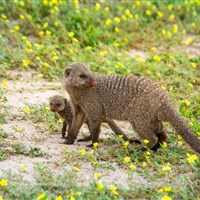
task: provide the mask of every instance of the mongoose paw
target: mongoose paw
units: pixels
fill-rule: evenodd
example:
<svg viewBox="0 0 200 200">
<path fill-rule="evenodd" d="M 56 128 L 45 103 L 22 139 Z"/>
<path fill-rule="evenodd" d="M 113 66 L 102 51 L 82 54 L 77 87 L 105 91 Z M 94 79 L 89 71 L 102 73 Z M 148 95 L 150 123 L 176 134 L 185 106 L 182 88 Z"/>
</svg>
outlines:
<svg viewBox="0 0 200 200">
<path fill-rule="evenodd" d="M 65 144 L 73 144 L 75 140 L 72 138 L 67 137 L 64 143 Z"/>
<path fill-rule="evenodd" d="M 83 142 L 92 140 L 91 136 L 89 136 L 76 140 L 79 142 Z"/>
<path fill-rule="evenodd" d="M 93 148 L 94 148 L 93 144 L 88 144 L 90 145 L 86 145 L 86 147 Z"/>
<path fill-rule="evenodd" d="M 141 141 L 137 139 L 132 138 L 130 139 L 129 140 L 130 145 L 131 144 L 136 143 L 137 144 L 141 144 Z"/>
</svg>

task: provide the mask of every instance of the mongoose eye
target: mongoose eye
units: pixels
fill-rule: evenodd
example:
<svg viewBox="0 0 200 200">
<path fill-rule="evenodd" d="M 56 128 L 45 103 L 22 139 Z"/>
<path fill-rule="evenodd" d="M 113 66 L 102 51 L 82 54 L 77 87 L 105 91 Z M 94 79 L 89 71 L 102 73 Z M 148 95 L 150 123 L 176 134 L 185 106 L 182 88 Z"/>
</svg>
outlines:
<svg viewBox="0 0 200 200">
<path fill-rule="evenodd" d="M 80 74 L 79 77 L 83 79 L 87 77 L 85 74 Z"/>
<path fill-rule="evenodd" d="M 52 106 L 52 103 L 49 104 Z"/>
</svg>

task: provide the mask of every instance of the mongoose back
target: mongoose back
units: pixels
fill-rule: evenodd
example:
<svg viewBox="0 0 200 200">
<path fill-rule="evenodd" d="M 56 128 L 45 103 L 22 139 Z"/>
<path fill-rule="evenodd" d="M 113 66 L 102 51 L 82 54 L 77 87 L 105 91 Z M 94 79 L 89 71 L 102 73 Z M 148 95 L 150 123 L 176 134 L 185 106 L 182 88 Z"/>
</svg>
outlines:
<svg viewBox="0 0 200 200">
<path fill-rule="evenodd" d="M 54 95 L 56 96 L 50 97 L 50 103 L 49 101 L 51 111 L 54 112 L 58 113 L 59 116 L 64 119 L 63 123 L 62 132 L 61 131 L 63 139 L 64 138 L 66 133 L 67 126 L 68 124 L 68 133 L 71 128 L 74 115 L 73 109 L 69 101 L 65 98 L 59 95 Z M 113 120 L 107 119 L 104 121 L 107 122 L 113 131 L 116 135 L 122 135 L 124 140 L 128 140 L 128 138 L 123 132 L 116 124 Z M 92 138 L 91 133 L 89 136 L 78 140 L 79 142 L 83 141 L 87 141 L 92 140 Z M 89 124 L 87 119 L 86 118 L 85 122 L 88 126 L 89 128 Z M 138 141 L 136 140 L 132 140 L 136 142 Z"/>
<path fill-rule="evenodd" d="M 200 154 L 200 139 L 195 135 L 190 127 L 186 123 L 182 117 L 180 117 L 166 91 L 163 91 L 159 84 L 147 78 L 134 76 L 120 76 L 116 75 L 112 76 L 104 75 L 94 75 L 87 66 L 81 63 L 73 63 L 66 68 L 64 72 L 64 81 L 65 87 L 71 97 L 74 108 L 85 113 L 88 118 L 90 127 L 92 134 L 92 141 L 93 143 L 98 141 L 99 130 L 102 120 L 107 117 L 107 118 L 125 121 L 129 121 L 134 129 L 144 141 L 146 138 L 149 142 L 146 146 L 151 149 L 156 150 L 162 142 L 166 141 L 167 137 L 163 129 L 162 121 L 167 121 L 171 122 L 175 129 L 192 148 Z M 77 136 L 78 129 L 74 128 L 74 123 L 66 142 L 72 143 Z M 76 112 L 75 123 L 82 124 L 82 116 L 85 116 L 80 112 Z"/>
</svg>

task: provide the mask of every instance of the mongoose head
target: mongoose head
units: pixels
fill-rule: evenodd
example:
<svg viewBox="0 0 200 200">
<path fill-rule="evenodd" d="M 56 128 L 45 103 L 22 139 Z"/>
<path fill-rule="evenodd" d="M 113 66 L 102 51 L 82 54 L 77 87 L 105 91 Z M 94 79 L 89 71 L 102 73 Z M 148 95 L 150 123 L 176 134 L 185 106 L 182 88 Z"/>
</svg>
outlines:
<svg viewBox="0 0 200 200">
<path fill-rule="evenodd" d="M 93 77 L 92 78 L 92 73 L 88 67 L 82 63 L 72 63 L 65 69 L 64 74 L 64 78 L 65 86 L 75 87 L 80 88 L 87 88 L 96 86 L 97 82 L 96 83 Z"/>
<path fill-rule="evenodd" d="M 49 98 L 49 102 L 51 111 L 54 112 L 59 112 L 64 110 L 65 106 L 64 98 L 63 97 L 59 95 L 55 95 L 55 96 Z"/>
</svg>

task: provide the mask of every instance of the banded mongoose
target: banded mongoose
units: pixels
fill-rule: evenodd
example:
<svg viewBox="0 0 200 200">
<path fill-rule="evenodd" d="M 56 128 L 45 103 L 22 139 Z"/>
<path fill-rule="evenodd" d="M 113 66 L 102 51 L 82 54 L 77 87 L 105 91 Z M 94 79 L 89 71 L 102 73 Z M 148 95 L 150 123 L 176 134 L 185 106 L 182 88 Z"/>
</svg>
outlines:
<svg viewBox="0 0 200 200">
<path fill-rule="evenodd" d="M 105 75 L 94 75 L 88 67 L 81 63 L 72 63 L 64 71 L 64 81 L 65 87 L 71 98 L 75 111 L 75 118 L 68 136 L 66 139 L 66 143 L 73 143 L 77 136 L 80 127 L 83 122 L 85 114 L 87 116 L 92 135 L 92 142 L 94 143 L 98 141 L 101 122 L 106 118 L 114 119 L 124 121 L 129 121 L 142 140 L 146 139 L 149 141 L 147 145 L 148 149 L 156 150 L 167 138 L 165 131 L 163 129 L 162 121 L 167 121 L 171 122 L 175 129 L 192 148 L 200 154 L 200 140 L 197 135 L 194 134 L 192 130 L 187 124 L 182 117 L 180 117 L 166 91 L 163 91 L 159 84 L 151 80 L 144 77 L 112 75 L 113 76 Z"/>
<path fill-rule="evenodd" d="M 68 124 L 68 134 L 71 127 L 74 115 L 73 109 L 68 100 L 62 96 L 58 95 L 54 95 L 56 96 L 50 97 L 50 103 L 49 101 L 51 111 L 54 112 L 58 113 L 59 116 L 64 119 L 63 123 L 62 132 L 61 131 L 63 139 L 64 138 L 66 133 L 67 126 Z M 107 122 L 113 131 L 116 135 L 122 135 L 124 140 L 128 140 L 128 138 L 123 132 L 116 124 L 113 120 L 107 119 L 104 121 Z M 77 140 L 80 142 L 83 141 L 87 141 L 92 140 L 92 138 L 91 133 L 90 135 L 82 139 Z M 85 122 L 88 126 L 89 128 L 89 124 L 87 119 L 86 118 Z M 136 140 L 132 140 L 136 142 L 138 141 Z"/>
</svg>

